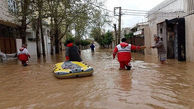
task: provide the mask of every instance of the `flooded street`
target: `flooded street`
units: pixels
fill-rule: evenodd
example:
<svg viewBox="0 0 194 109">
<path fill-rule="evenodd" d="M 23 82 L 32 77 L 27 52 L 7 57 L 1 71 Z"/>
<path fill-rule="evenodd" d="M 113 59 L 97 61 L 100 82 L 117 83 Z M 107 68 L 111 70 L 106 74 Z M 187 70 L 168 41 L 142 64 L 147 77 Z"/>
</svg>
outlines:
<svg viewBox="0 0 194 109">
<path fill-rule="evenodd" d="M 156 60 L 151 57 L 138 54 L 133 54 L 132 71 L 120 71 L 118 61 L 112 59 L 112 50 L 102 50 L 98 49 L 93 55 L 89 50 L 82 50 L 82 56 L 83 60 L 94 68 L 94 75 L 90 77 L 71 79 L 56 79 L 52 73 L 52 68 L 55 63 L 64 61 L 64 56 L 63 54 L 51 57 L 51 56 L 44 60 L 38 60 L 35 58 L 31 58 L 28 67 L 24 67 L 16 60 L 0 64 L 0 109 L 130 109 L 194 109 L 194 63 L 178 62 L 174 60 L 168 60 L 168 65 L 161 65 Z"/>
</svg>

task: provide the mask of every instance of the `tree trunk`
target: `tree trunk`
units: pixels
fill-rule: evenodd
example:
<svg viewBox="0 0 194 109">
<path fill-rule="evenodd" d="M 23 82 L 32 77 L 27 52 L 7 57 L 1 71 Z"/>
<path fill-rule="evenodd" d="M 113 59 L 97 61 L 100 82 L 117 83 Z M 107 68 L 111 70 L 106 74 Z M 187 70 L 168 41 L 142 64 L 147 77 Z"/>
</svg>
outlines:
<svg viewBox="0 0 194 109">
<path fill-rule="evenodd" d="M 24 18 L 22 21 L 22 24 L 20 32 L 20 36 L 22 40 L 22 44 L 26 44 L 26 20 Z"/>
<path fill-rule="evenodd" d="M 22 21 L 21 26 L 20 35 L 22 39 L 22 44 L 26 44 L 26 30 L 27 26 L 26 22 L 27 18 L 27 9 L 29 4 L 28 0 L 24 0 L 22 4 L 21 3 L 22 7 L 22 15 L 23 13 L 22 17 Z"/>
<path fill-rule="evenodd" d="M 58 29 L 56 27 L 55 36 L 55 53 L 58 54 L 59 54 L 59 41 L 60 43 L 58 36 Z"/>
<path fill-rule="evenodd" d="M 53 41 L 53 35 L 51 33 L 50 38 L 51 36 L 50 40 L 51 44 L 51 49 L 50 47 L 51 51 L 51 55 L 55 54 L 54 53 L 53 44 L 54 46 Z"/>
<path fill-rule="evenodd" d="M 60 51 L 62 51 L 63 47 L 62 48 L 62 43 L 60 41 Z"/>
<path fill-rule="evenodd" d="M 39 20 L 40 24 L 41 36 L 42 47 L 43 53 L 43 57 L 47 56 L 46 55 L 45 50 L 45 44 L 44 37 L 43 28 L 41 14 L 40 17 L 40 22 Z"/>
<path fill-rule="evenodd" d="M 39 10 L 38 9 L 39 13 L 38 16 L 39 14 L 39 25 L 41 33 L 41 37 L 42 49 L 43 57 L 47 56 L 46 55 L 45 50 L 45 46 L 44 35 L 43 31 L 42 18 L 42 10 L 43 4 L 43 0 L 39 0 L 39 8 L 38 6 Z"/>
<path fill-rule="evenodd" d="M 51 16 L 50 22 L 51 20 L 50 33 L 50 40 L 51 46 L 50 50 L 51 50 L 50 54 L 53 55 L 54 53 L 53 44 L 54 46 L 53 41 L 54 41 L 53 32 L 53 18 Z"/>
<path fill-rule="evenodd" d="M 55 39 L 55 53 L 58 54 L 59 54 L 59 41 L 56 37 Z"/>
<path fill-rule="evenodd" d="M 39 23 L 40 19 L 37 19 L 37 23 L 36 32 L 36 45 L 37 53 L 37 57 L 40 58 L 41 57 L 40 50 L 40 45 L 39 41 L 40 41 L 39 35 L 39 31 L 40 21 Z"/>
</svg>

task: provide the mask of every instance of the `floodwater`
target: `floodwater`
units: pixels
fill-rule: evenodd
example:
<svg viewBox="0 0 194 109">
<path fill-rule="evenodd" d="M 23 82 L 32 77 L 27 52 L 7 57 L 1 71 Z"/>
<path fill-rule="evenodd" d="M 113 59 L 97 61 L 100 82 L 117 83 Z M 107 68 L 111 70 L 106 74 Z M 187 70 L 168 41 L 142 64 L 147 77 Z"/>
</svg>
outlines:
<svg viewBox="0 0 194 109">
<path fill-rule="evenodd" d="M 132 63 L 133 67 L 131 71 L 122 71 L 118 70 L 119 66 L 118 60 L 113 60 L 111 50 L 102 50 L 98 49 L 93 55 L 89 50 L 82 50 L 82 56 L 83 60 L 93 67 L 95 71 L 93 76 L 89 77 L 72 79 L 56 79 L 52 74 L 52 68 L 55 63 L 60 62 L 64 60 L 64 55 L 50 56 L 42 60 L 38 60 L 35 58 L 31 58 L 28 67 L 24 67 L 16 60 L 9 61 L 4 63 L 0 63 L 0 109 L 190 109 L 194 108 L 194 63 L 178 62 L 174 60 L 168 60 L 168 64 L 164 65 L 160 65 L 155 58 L 138 54 L 133 54 L 133 61 Z"/>
</svg>

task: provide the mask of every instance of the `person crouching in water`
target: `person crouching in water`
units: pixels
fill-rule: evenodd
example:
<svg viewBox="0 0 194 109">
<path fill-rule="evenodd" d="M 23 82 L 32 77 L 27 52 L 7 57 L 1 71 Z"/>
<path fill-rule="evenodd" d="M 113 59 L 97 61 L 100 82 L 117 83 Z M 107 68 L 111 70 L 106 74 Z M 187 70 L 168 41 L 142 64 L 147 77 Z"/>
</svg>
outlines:
<svg viewBox="0 0 194 109">
<path fill-rule="evenodd" d="M 150 47 L 151 48 L 157 48 L 158 52 L 158 56 L 160 60 L 161 64 L 164 64 L 166 60 L 166 51 L 163 43 L 163 39 L 156 35 L 154 35 L 154 41 L 157 43 L 155 45 Z"/>
<path fill-rule="evenodd" d="M 130 65 L 131 57 L 131 50 L 139 50 L 147 48 L 144 46 L 138 46 L 132 45 L 127 43 L 127 39 L 126 38 L 122 38 L 122 43 L 118 44 L 115 48 L 113 54 L 113 58 L 114 60 L 116 55 L 117 55 L 119 63 L 120 63 L 120 70 L 126 70 L 124 69 L 130 70 L 131 68 L 131 63 Z"/>
<path fill-rule="evenodd" d="M 27 66 L 28 64 L 28 60 L 30 57 L 30 55 L 27 49 L 27 45 L 25 44 L 24 43 L 20 49 L 19 48 L 18 54 L 18 58 L 22 63 L 23 66 Z"/>
<path fill-rule="evenodd" d="M 73 44 L 73 41 L 68 40 L 66 44 L 66 51 L 65 49 L 66 53 L 65 56 L 66 54 L 66 61 L 76 61 L 81 62 L 82 60 L 80 56 L 81 56 L 81 52 L 78 48 L 78 47 Z"/>
</svg>

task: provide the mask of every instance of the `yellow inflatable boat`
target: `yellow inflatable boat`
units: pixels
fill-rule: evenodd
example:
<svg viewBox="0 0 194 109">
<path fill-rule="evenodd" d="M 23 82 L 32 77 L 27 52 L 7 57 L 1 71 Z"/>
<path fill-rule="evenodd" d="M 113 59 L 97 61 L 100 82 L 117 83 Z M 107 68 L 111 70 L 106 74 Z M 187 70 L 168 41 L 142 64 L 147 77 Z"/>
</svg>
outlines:
<svg viewBox="0 0 194 109">
<path fill-rule="evenodd" d="M 55 64 L 54 71 L 54 76 L 61 79 L 66 78 L 80 77 L 91 76 L 93 73 L 93 68 L 88 65 L 83 63 L 84 62 L 68 61 L 67 62 L 63 62 Z"/>
</svg>

